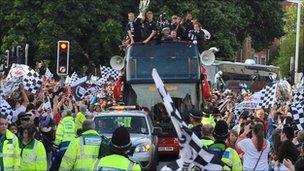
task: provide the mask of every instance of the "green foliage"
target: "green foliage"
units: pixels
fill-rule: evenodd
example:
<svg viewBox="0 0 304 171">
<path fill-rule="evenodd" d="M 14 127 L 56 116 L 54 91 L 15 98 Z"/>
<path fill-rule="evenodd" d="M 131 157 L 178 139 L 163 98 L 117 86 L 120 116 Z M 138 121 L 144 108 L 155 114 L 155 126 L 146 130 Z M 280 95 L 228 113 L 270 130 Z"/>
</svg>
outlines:
<svg viewBox="0 0 304 171">
<path fill-rule="evenodd" d="M 266 48 L 270 46 L 274 40 L 274 38 L 278 38 L 284 35 L 284 31 L 283 28 L 284 24 L 283 19 L 283 12 L 281 7 L 281 3 L 284 0 L 261 0 L 257 1 L 247 0 L 239 0 L 245 7 L 243 18 L 246 20 L 247 24 L 245 28 L 243 33 L 251 36 L 255 50 L 260 50 Z"/>
<path fill-rule="evenodd" d="M 286 34 L 284 37 L 280 46 L 279 52 L 279 56 L 274 62 L 274 64 L 280 67 L 283 76 L 287 77 L 289 73 L 290 69 L 290 58 L 295 56 L 296 38 L 296 26 L 297 12 L 297 8 L 294 6 L 290 6 L 292 7 L 287 8 L 285 12 L 285 21 L 286 23 L 284 27 Z M 302 25 L 300 35 L 299 57 L 299 71 L 297 72 L 303 72 L 304 66 L 304 29 L 303 25 L 304 21 L 303 17 L 304 13 L 303 9 L 301 14 L 302 18 L 302 21 L 301 19 Z"/>
<path fill-rule="evenodd" d="M 119 53 L 118 46 L 125 35 L 124 28 L 127 22 L 127 13 L 130 11 L 138 12 L 138 5 L 140 0 L 117 0 L 113 1 L 105 0 L 96 0 L 92 1 L 82 0 L 54 0 L 50 1 L 40 0 L 2 0 L 0 4 L 0 44 L 2 52 L 13 45 L 30 43 L 30 52 L 29 56 L 33 66 L 36 61 L 45 60 L 50 61 L 50 65 L 51 69 L 55 69 L 57 40 L 69 40 L 71 45 L 71 65 L 77 70 L 86 65 L 93 65 L 106 64 L 111 56 Z M 267 47 L 275 37 L 281 36 L 283 32 L 283 28 L 282 11 L 279 5 L 282 0 L 263 0 L 259 1 L 245 0 L 228 0 L 224 1 L 220 0 L 176 0 L 172 1 L 164 0 L 152 0 L 149 8 L 155 13 L 155 19 L 158 19 L 159 13 L 166 12 L 168 18 L 175 14 L 183 17 L 187 12 L 191 12 L 198 21 L 202 23 L 203 27 L 211 33 L 212 37 L 206 48 L 213 46 L 219 47 L 222 50 L 216 55 L 219 59 L 232 60 L 236 52 L 242 44 L 244 37 L 249 35 L 253 37 L 255 47 L 260 48 Z"/>
</svg>

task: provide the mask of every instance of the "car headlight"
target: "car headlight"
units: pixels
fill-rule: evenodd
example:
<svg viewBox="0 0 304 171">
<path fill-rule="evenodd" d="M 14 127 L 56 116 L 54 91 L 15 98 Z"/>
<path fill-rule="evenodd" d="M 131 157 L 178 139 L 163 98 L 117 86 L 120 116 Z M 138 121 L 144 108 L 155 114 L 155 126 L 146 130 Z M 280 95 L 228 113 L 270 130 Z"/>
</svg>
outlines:
<svg viewBox="0 0 304 171">
<path fill-rule="evenodd" d="M 152 147 L 153 146 L 149 143 L 145 144 L 141 144 L 136 147 L 134 151 L 136 153 L 142 152 L 146 152 L 151 151 Z"/>
</svg>

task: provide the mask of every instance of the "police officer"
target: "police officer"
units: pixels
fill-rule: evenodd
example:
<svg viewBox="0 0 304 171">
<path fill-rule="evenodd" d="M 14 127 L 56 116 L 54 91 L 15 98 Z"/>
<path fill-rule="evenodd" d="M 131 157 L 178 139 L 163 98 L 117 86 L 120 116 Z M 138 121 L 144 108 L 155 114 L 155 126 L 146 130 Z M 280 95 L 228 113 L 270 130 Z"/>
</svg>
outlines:
<svg viewBox="0 0 304 171">
<path fill-rule="evenodd" d="M 225 121 L 221 120 L 216 123 L 213 133 L 213 136 L 215 140 L 214 143 L 209 146 L 209 151 L 219 157 L 225 165 L 224 168 L 224 170 L 242 170 L 242 164 L 239 156 L 237 152 L 233 149 L 229 147 L 227 148 L 226 144 L 225 142 L 228 136 L 229 136 L 228 125 Z"/>
<path fill-rule="evenodd" d="M 98 157 L 100 145 L 102 140 L 100 136 L 97 131 L 93 130 L 95 129 L 95 125 L 93 121 L 91 120 L 85 120 L 82 125 L 82 128 L 83 132 L 80 137 L 76 138 L 77 139 L 72 140 L 68 147 L 68 148 L 63 157 L 62 160 L 59 171 L 60 170 L 83 170 L 81 171 L 90 170 L 91 166 L 97 158 Z"/>
<path fill-rule="evenodd" d="M 91 170 L 132 170 L 137 171 L 141 170 L 140 165 L 132 161 L 128 158 L 127 153 L 130 149 L 132 144 L 130 139 L 130 135 L 128 131 L 125 127 L 118 127 L 114 132 L 112 136 L 112 138 L 110 142 L 110 149 L 112 153 L 112 154 L 102 158 L 95 161 L 95 164 L 92 165 Z"/>
<path fill-rule="evenodd" d="M 196 109 L 191 109 L 189 112 L 191 125 L 190 123 L 189 127 L 195 134 L 196 134 L 199 139 L 203 138 L 202 137 L 201 130 L 202 132 L 202 125 L 201 123 L 203 114 L 202 113 L 202 112 Z"/>
<path fill-rule="evenodd" d="M 211 124 L 206 124 L 202 126 L 202 136 L 201 140 L 202 146 L 203 144 L 206 148 L 207 147 L 212 144 L 214 143 L 213 137 L 212 136 L 213 128 Z"/>
<path fill-rule="evenodd" d="M 59 167 L 63 156 L 70 143 L 76 136 L 76 131 L 74 119 L 72 116 L 72 112 L 69 110 L 64 110 L 62 113 L 63 118 L 59 123 L 56 131 L 56 135 L 55 144 L 58 145 L 59 149 L 55 155 L 52 167 L 52 169 L 57 170 L 58 170 Z"/>
<path fill-rule="evenodd" d="M 76 129 L 76 130 L 80 128 L 81 128 L 82 124 L 86 119 L 87 106 L 85 105 L 81 105 L 80 108 L 80 112 L 78 112 L 75 119 Z"/>
<path fill-rule="evenodd" d="M 209 108 L 203 108 L 202 111 L 203 115 L 202 122 L 203 125 L 207 124 L 211 124 L 214 128 L 216 124 L 215 120 L 216 121 L 212 113 L 213 113 L 212 109 L 213 111 L 212 107 L 207 107 Z"/>
<path fill-rule="evenodd" d="M 20 170 L 20 151 L 18 139 L 16 135 L 15 135 L 7 129 L 8 127 L 8 121 L 6 116 L 1 114 L 0 115 L 0 170 Z"/>
<path fill-rule="evenodd" d="M 34 124 L 28 124 L 24 127 L 23 134 L 23 138 L 20 144 L 21 152 L 21 170 L 27 171 L 29 170 L 33 171 L 37 170 L 47 170 L 47 158 L 45 148 L 43 144 L 39 141 L 34 138 L 35 134 L 37 130 Z"/>
</svg>

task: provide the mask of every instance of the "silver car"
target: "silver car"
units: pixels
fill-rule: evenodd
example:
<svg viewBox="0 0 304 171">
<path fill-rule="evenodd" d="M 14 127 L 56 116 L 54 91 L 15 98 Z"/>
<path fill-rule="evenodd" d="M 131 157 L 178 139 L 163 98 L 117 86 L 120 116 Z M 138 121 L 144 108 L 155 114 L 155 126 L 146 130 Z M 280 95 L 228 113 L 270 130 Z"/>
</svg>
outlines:
<svg viewBox="0 0 304 171">
<path fill-rule="evenodd" d="M 139 163 L 144 170 L 155 170 L 157 165 L 157 137 L 156 135 L 161 132 L 161 128 L 153 127 L 151 119 L 149 115 L 145 111 L 135 110 L 111 110 L 102 112 L 94 117 L 94 121 L 96 126 L 96 130 L 102 135 L 106 136 L 107 138 L 111 138 L 112 134 L 117 127 L 122 126 L 126 127 L 129 131 L 131 140 L 132 142 L 132 146 L 130 151 L 128 155 L 130 159 L 134 161 Z"/>
</svg>

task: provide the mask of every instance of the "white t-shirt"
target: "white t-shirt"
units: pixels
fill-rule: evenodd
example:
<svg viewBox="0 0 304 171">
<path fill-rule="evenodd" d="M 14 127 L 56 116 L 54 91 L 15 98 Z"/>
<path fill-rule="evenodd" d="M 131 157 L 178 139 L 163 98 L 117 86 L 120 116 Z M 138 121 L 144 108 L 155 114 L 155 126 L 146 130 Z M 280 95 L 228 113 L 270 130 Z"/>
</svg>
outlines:
<svg viewBox="0 0 304 171">
<path fill-rule="evenodd" d="M 258 152 L 251 139 L 247 138 L 246 138 L 237 143 L 237 146 L 244 152 L 243 159 L 243 169 L 246 170 L 253 170 L 261 153 L 262 152 Z M 268 164 L 268 155 L 270 151 L 270 144 L 267 140 L 267 145 L 265 149 L 264 149 L 260 159 L 257 165 L 256 170 L 268 170 L 269 165 Z"/>
</svg>

